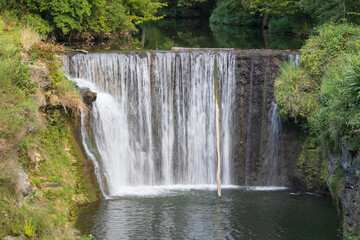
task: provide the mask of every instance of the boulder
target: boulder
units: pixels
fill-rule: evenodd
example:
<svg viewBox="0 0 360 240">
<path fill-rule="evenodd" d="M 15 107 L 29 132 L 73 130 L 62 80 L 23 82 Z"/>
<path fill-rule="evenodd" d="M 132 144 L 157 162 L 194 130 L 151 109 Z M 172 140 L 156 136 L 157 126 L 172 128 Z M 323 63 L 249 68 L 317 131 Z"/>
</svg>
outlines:
<svg viewBox="0 0 360 240">
<path fill-rule="evenodd" d="M 80 89 L 80 92 L 83 98 L 83 102 L 88 105 L 91 105 L 95 100 L 96 102 L 97 97 L 97 93 L 86 89 L 82 89 L 81 91 Z"/>
<path fill-rule="evenodd" d="M 28 175 L 22 170 L 18 170 L 18 176 L 17 187 L 18 191 L 22 194 L 23 197 L 26 197 L 33 189 L 30 184 L 28 180 Z"/>
</svg>

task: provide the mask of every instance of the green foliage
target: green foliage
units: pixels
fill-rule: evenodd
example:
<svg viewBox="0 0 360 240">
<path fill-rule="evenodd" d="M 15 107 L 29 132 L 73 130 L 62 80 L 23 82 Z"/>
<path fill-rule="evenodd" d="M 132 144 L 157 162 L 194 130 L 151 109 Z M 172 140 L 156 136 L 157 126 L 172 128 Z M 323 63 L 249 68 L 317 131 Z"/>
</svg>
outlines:
<svg viewBox="0 0 360 240">
<path fill-rule="evenodd" d="M 38 178 L 34 177 L 31 179 L 33 184 L 38 188 L 41 189 L 41 182 Z"/>
<path fill-rule="evenodd" d="M 235 25 L 259 25 L 264 24 L 266 27 L 268 16 L 270 15 L 275 18 L 272 24 L 272 32 L 301 31 L 297 29 L 302 27 L 300 23 L 294 29 L 294 22 L 290 22 L 288 18 L 295 14 L 301 12 L 297 4 L 298 0 L 271 0 L 267 1 L 257 0 L 221 0 L 223 1 L 218 1 L 217 6 L 214 10 L 210 18 L 210 23 L 215 23 Z M 259 18 L 264 15 L 264 20 Z M 306 24 L 302 25 L 307 28 Z M 288 17 L 281 18 L 286 15 Z M 305 30 L 301 29 L 302 33 Z"/>
<path fill-rule="evenodd" d="M 328 140 L 331 139 L 339 144 L 339 139 L 344 137 L 351 140 L 354 146 L 360 146 L 358 138 L 359 116 L 359 105 L 357 101 L 358 87 L 358 68 L 359 54 L 357 46 L 360 36 L 360 28 L 346 24 L 339 25 L 326 25 L 318 29 L 318 34 L 310 38 L 301 50 L 302 54 L 300 58 L 300 66 L 296 67 L 292 65 L 285 64 L 281 69 L 282 73 L 276 82 L 276 98 L 281 108 L 282 114 L 294 118 L 302 118 L 306 120 L 305 124 L 311 132 L 319 134 Z"/>
<path fill-rule="evenodd" d="M 92 240 L 94 237 L 90 234 L 90 235 L 83 236 L 82 235 L 81 240 Z"/>
<path fill-rule="evenodd" d="M 295 13 L 299 11 L 298 4 L 297 4 L 299 0 L 270 0 L 266 1 L 260 0 L 242 0 L 242 4 L 245 9 L 250 9 L 252 14 L 256 13 L 260 13 L 262 15 L 266 13 L 268 13 L 274 16 L 279 16 L 290 15 Z"/>
<path fill-rule="evenodd" d="M 298 160 L 296 167 L 296 175 L 301 182 L 302 180 L 302 184 L 306 187 L 307 191 L 312 191 L 322 189 L 326 189 L 327 171 L 326 172 L 327 167 L 326 160 L 322 155 L 322 147 L 318 143 L 318 139 L 310 135 L 303 144 L 301 153 Z"/>
<path fill-rule="evenodd" d="M 316 118 L 317 122 L 319 122 L 318 127 L 325 137 L 331 141 L 334 146 L 339 145 L 341 138 L 345 139 L 351 149 L 358 150 L 360 146 L 360 53 L 355 54 L 347 54 L 337 58 L 337 60 L 328 70 L 324 76 L 321 88 L 320 96 L 323 106 Z"/>
<path fill-rule="evenodd" d="M 36 84 L 32 83 L 30 80 L 29 70 L 28 66 L 23 63 L 22 64 L 19 45 L 20 43 L 16 36 L 18 34 L 17 29 L 11 26 L 6 26 L 4 22 L 0 19 L 0 73 L 1 81 L 3 85 L 14 84 L 22 90 L 26 94 L 32 94 L 36 92 L 35 88 Z"/>
<path fill-rule="evenodd" d="M 323 24 L 327 22 L 338 22 L 344 19 L 348 20 L 347 21 L 359 24 L 360 20 L 358 13 L 360 12 L 360 5 L 358 1 L 350 0 L 299 0 L 299 7 L 306 13 L 315 16 L 315 20 L 319 25 Z"/>
<path fill-rule="evenodd" d="M 30 25 L 43 36 L 48 35 L 53 32 L 57 33 L 68 34 L 72 31 L 106 33 L 115 32 L 127 34 L 136 30 L 135 25 L 145 21 L 156 20 L 161 17 L 156 16 L 157 10 L 167 4 L 149 0 L 134 0 L 130 1 L 114 0 L 84 0 L 80 1 L 72 0 L 67 0 L 63 1 L 57 0 L 24 0 L 16 1 L 5 0 L 5 4 L 1 4 L 2 10 L 6 10 L 20 17 L 22 21 Z"/>
<path fill-rule="evenodd" d="M 312 23 L 311 18 L 306 15 L 300 14 L 297 14 L 293 15 L 288 15 L 281 17 L 274 18 L 276 17 L 274 17 L 269 20 L 269 32 L 284 33 L 295 33 L 301 35 L 307 35 L 310 31 L 312 27 Z"/>
<path fill-rule="evenodd" d="M 19 45 L 21 41 L 17 38 L 18 30 L 11 25 L 6 25 L 2 19 L 0 19 L 0 93 L 1 97 L 0 110 L 0 138 L 17 140 L 17 133 L 27 121 L 31 121 L 37 108 L 36 106 L 29 97 L 30 94 L 35 93 L 35 84 L 30 81 L 29 69 L 21 60 L 20 49 Z"/>
<path fill-rule="evenodd" d="M 76 1 L 68 0 L 64 1 L 54 0 L 50 1 L 36 0 L 23 0 L 22 3 L 33 13 L 39 14 L 47 20 L 53 23 L 54 27 L 61 29 L 64 34 L 68 33 L 72 29 L 79 30 L 79 31 L 83 30 L 83 26 L 84 22 L 91 14 L 91 4 L 87 0 L 81 1 Z"/>
<path fill-rule="evenodd" d="M 352 23 L 360 24 L 360 5 L 357 1 L 351 0 L 278 0 L 270 0 L 266 1 L 260 0 L 220 0 L 210 18 L 211 23 L 217 23 L 235 25 L 247 25 L 256 23 L 259 24 L 259 16 L 270 16 L 269 27 L 269 32 L 288 33 L 294 33 L 300 35 L 308 35 L 313 26 L 317 26 L 325 23 L 334 22 L 340 23 L 345 20 Z M 266 18 L 264 17 L 264 23 L 266 26 Z"/>
<path fill-rule="evenodd" d="M 218 2 L 216 7 L 213 11 L 210 18 L 210 23 L 213 23 L 230 25 L 249 26 L 258 24 L 260 21 L 259 17 L 255 15 L 250 14 L 249 12 L 245 10 L 241 4 L 242 0 L 224 0 Z"/>
<path fill-rule="evenodd" d="M 32 224 L 31 220 L 27 221 L 26 220 L 24 227 L 24 235 L 29 238 L 33 237 L 35 231 L 35 227 Z"/>
<path fill-rule="evenodd" d="M 316 83 L 312 79 L 307 77 L 306 71 L 302 68 L 296 67 L 292 64 L 288 64 L 284 63 L 280 70 L 281 74 L 275 83 L 276 89 L 276 98 L 278 103 L 280 107 L 280 113 L 284 116 L 288 116 L 292 118 L 308 118 L 314 115 L 319 105 L 319 100 L 314 92 L 318 92 L 318 87 Z"/>
<path fill-rule="evenodd" d="M 27 25 L 33 27 L 34 30 L 38 33 L 45 38 L 46 38 L 46 36 L 50 35 L 50 33 L 54 31 L 54 26 L 48 21 L 42 18 L 41 17 L 40 15 L 36 14 L 27 14 L 23 16 L 22 16 L 21 20 L 24 25 Z"/>
</svg>

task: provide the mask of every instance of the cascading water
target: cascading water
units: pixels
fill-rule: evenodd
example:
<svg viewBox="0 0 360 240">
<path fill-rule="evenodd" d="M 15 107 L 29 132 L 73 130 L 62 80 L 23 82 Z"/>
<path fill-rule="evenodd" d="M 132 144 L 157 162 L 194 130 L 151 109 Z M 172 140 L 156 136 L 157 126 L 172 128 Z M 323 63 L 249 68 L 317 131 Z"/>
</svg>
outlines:
<svg viewBox="0 0 360 240">
<path fill-rule="evenodd" d="M 231 154 L 231 136 L 233 91 L 235 82 L 234 70 L 235 64 L 234 55 L 230 52 L 169 52 L 143 53 L 123 53 L 76 55 L 63 63 L 68 64 L 64 69 L 74 81 L 85 83 L 92 90 L 98 93 L 97 100 L 93 103 L 92 122 L 96 145 L 101 158 L 101 168 L 106 181 L 108 195 L 119 195 L 123 187 L 130 186 L 188 184 L 195 185 L 216 183 L 215 106 L 214 65 L 215 57 L 218 64 L 217 74 L 221 92 L 220 97 L 222 152 L 222 180 L 224 184 L 231 184 L 231 166 L 230 162 Z"/>
<path fill-rule="evenodd" d="M 291 61 L 294 66 L 298 66 L 299 64 L 300 56 L 301 56 L 300 52 L 296 52 L 298 53 L 293 53 L 289 55 L 289 56 L 290 63 Z"/>
<path fill-rule="evenodd" d="M 278 107 L 276 103 L 272 101 L 270 110 L 268 115 L 270 124 L 269 125 L 267 135 L 268 133 L 268 140 L 266 152 L 266 156 L 264 164 L 267 171 L 266 182 L 267 180 L 267 185 L 271 185 L 274 186 L 284 184 L 284 174 L 282 174 L 283 164 L 283 155 L 282 128 L 281 119 L 278 113 Z"/>
</svg>

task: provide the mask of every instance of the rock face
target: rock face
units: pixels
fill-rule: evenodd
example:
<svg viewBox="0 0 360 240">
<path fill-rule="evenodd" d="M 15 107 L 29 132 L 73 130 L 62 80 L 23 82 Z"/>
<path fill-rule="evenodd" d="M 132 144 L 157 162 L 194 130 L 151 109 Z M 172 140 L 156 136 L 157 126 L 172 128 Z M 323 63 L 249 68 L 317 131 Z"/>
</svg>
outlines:
<svg viewBox="0 0 360 240">
<path fill-rule="evenodd" d="M 269 152 L 269 144 L 274 140 L 269 138 L 269 132 L 271 125 L 271 121 L 269 112 L 275 99 L 274 94 L 274 80 L 278 77 L 281 64 L 289 60 L 291 53 L 284 51 L 240 51 L 237 56 L 236 81 L 236 87 L 234 119 L 233 131 L 235 132 L 233 142 L 234 161 L 236 183 L 243 185 L 247 184 L 256 185 L 268 185 L 267 181 L 269 168 L 268 158 Z M 280 178 L 274 185 L 291 185 L 292 172 L 290 170 L 296 161 L 297 155 L 292 149 L 285 146 L 297 146 L 297 137 L 287 138 L 287 142 L 281 146 L 283 154 L 277 166 L 278 172 L 273 173 Z M 288 136 L 287 132 L 283 132 L 284 136 Z"/>
<path fill-rule="evenodd" d="M 86 89 L 81 89 L 80 92 L 83 98 L 83 102 L 87 105 L 91 105 L 95 100 L 96 102 L 97 97 L 97 93 Z"/>
<path fill-rule="evenodd" d="M 318 143 L 318 138 L 308 137 L 302 145 L 299 152 L 299 156 L 295 166 L 294 173 L 293 182 L 295 186 L 301 190 L 318 194 L 325 195 L 330 195 L 330 193 L 327 184 L 327 159 L 325 156 L 323 148 Z"/>
<path fill-rule="evenodd" d="M 335 154 L 328 152 L 329 172 L 328 184 L 334 198 L 338 205 L 338 209 L 342 215 L 343 218 L 342 222 L 344 232 L 349 239 L 353 236 L 357 239 L 360 231 L 360 170 L 359 157 L 358 153 L 347 150 L 345 141 L 342 144 L 341 154 Z"/>
<path fill-rule="evenodd" d="M 62 103 L 61 102 L 58 95 L 54 93 L 53 89 L 52 88 L 51 80 L 49 78 L 49 72 L 47 68 L 43 66 L 44 67 L 38 66 L 34 66 L 30 68 L 31 72 L 31 79 L 33 83 L 37 83 L 38 85 L 37 91 L 35 95 L 35 101 L 38 106 L 44 108 L 54 107 L 58 106 Z"/>
</svg>

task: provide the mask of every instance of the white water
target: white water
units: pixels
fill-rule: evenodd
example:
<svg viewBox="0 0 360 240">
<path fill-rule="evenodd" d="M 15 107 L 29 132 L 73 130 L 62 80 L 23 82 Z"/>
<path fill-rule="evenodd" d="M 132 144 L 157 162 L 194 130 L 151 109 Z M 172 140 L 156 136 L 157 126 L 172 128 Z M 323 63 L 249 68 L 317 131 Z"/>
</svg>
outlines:
<svg viewBox="0 0 360 240">
<path fill-rule="evenodd" d="M 216 184 L 215 124 L 214 63 L 216 57 L 218 79 L 220 90 L 221 135 L 222 175 L 222 183 L 231 185 L 231 137 L 233 92 L 235 81 L 234 71 L 235 61 L 232 52 L 183 52 L 179 53 L 169 52 L 158 52 L 151 55 L 147 53 L 124 53 L 77 55 L 71 58 L 71 72 L 67 61 L 64 70 L 81 85 L 85 86 L 98 93 L 97 99 L 93 104 L 92 123 L 96 144 L 101 158 L 100 167 L 106 183 L 107 195 L 112 196 L 121 195 L 134 189 L 140 190 L 142 186 L 170 186 L 175 184 L 190 185 Z M 106 184 L 98 177 L 101 185 Z"/>
<path fill-rule="evenodd" d="M 124 196 L 148 197 L 169 196 L 173 196 L 180 195 L 192 190 L 196 190 L 217 191 L 217 185 L 203 184 L 205 185 L 185 185 L 177 184 L 175 185 L 169 185 L 147 186 L 126 186 L 122 187 L 119 191 L 114 194 L 115 197 Z M 287 187 L 271 186 L 248 186 L 226 185 L 222 185 L 222 189 L 241 189 L 247 191 L 278 191 L 287 190 Z"/>
</svg>

